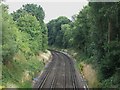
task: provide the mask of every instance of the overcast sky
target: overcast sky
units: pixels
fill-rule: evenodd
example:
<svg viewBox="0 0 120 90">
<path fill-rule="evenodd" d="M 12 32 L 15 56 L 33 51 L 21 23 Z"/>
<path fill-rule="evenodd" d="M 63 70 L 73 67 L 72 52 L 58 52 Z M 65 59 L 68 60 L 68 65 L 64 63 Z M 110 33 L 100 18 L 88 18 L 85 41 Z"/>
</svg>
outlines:
<svg viewBox="0 0 120 90">
<path fill-rule="evenodd" d="M 22 5 L 29 3 L 34 3 L 42 6 L 43 9 L 45 13 L 45 20 L 43 21 L 47 22 L 51 20 L 52 19 L 54 19 L 60 16 L 65 16 L 69 18 L 70 20 L 72 15 L 73 16 L 74 14 L 78 14 L 78 13 L 84 6 L 88 4 L 87 0 L 18 0 L 20 1 L 16 0 L 6 0 L 6 3 L 9 7 L 9 11 L 10 13 L 22 7 Z"/>
</svg>

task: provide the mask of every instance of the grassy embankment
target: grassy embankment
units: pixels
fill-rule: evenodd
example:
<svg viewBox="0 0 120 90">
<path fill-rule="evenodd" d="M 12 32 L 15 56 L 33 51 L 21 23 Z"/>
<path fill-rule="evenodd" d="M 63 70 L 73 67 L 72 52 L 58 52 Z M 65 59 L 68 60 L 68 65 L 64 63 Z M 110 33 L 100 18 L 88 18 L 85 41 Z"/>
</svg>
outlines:
<svg viewBox="0 0 120 90">
<path fill-rule="evenodd" d="M 76 61 L 76 66 L 81 74 L 85 76 L 84 77 L 87 81 L 89 89 L 90 88 L 95 88 L 99 87 L 99 83 L 98 79 L 97 75 L 98 77 L 97 73 L 97 69 L 94 68 L 94 64 L 93 66 L 92 64 L 87 61 L 89 61 L 88 58 L 86 58 L 83 54 L 79 54 L 81 53 L 76 50 L 72 49 L 68 49 L 66 50 L 61 50 L 65 52 L 66 52 L 72 56 Z"/>
<path fill-rule="evenodd" d="M 38 73 L 40 73 L 41 69 L 42 71 L 44 67 L 44 63 L 46 63 L 49 59 L 51 55 L 51 53 L 47 51 L 47 53 L 45 53 L 41 52 L 38 56 L 32 56 L 28 59 L 26 59 L 26 57 L 20 52 L 16 53 L 16 54 L 11 62 L 10 61 L 7 65 L 3 65 L 2 68 L 2 87 L 9 88 L 30 88 L 32 87 L 32 83 L 34 78 L 37 77 Z"/>
</svg>

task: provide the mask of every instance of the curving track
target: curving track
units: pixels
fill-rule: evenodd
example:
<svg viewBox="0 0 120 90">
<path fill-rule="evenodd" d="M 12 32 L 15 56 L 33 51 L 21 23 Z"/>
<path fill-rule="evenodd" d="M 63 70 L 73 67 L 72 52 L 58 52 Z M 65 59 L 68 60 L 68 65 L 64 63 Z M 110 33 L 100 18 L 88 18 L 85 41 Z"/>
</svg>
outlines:
<svg viewBox="0 0 120 90">
<path fill-rule="evenodd" d="M 73 60 L 70 57 L 63 53 L 55 51 L 51 51 L 53 56 L 53 58 L 51 62 L 47 65 L 44 71 L 41 75 L 38 81 L 34 86 L 34 88 L 39 88 L 37 89 L 46 88 L 73 88 L 77 89 L 78 88 L 82 88 L 86 90 L 87 89 L 87 85 L 83 78 L 77 70 L 75 69 Z"/>
</svg>

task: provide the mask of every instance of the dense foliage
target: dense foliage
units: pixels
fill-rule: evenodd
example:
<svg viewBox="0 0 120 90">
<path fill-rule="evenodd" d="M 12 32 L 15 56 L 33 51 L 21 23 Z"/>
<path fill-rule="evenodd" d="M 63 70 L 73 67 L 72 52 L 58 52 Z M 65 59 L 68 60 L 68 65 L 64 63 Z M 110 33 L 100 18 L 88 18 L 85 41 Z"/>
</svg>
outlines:
<svg viewBox="0 0 120 90">
<path fill-rule="evenodd" d="M 120 2 L 108 2 L 110 3 L 104 2 L 89 2 L 89 4 L 82 9 L 77 16 L 74 17 L 74 21 L 63 24 L 62 25 L 55 22 L 57 21 L 54 20 L 50 21 L 47 26 L 48 26 L 49 42 L 50 45 L 54 45 L 57 47 L 69 48 L 73 47 L 78 50 L 88 58 L 87 61 L 88 62 L 94 65 L 94 66 L 98 72 L 99 79 L 101 83 L 101 86 L 106 87 L 120 87 L 120 42 Z M 56 40 L 58 41 L 60 40 L 61 42 L 57 44 L 56 45 Z M 54 26 L 61 27 L 61 32 L 59 32 L 60 29 Z M 61 34 L 62 31 L 62 36 Z M 56 33 L 57 31 L 57 35 Z"/>
<path fill-rule="evenodd" d="M 52 20 L 47 24 L 48 30 L 49 35 L 48 33 L 49 37 L 48 35 L 49 39 L 48 37 L 49 40 L 49 45 L 53 45 L 53 44 L 58 46 L 62 46 L 63 41 L 62 43 L 63 31 L 61 29 L 61 25 L 70 23 L 70 20 L 66 17 L 61 16 L 61 17 L 56 18 L 58 19 Z"/>
<path fill-rule="evenodd" d="M 17 24 L 20 31 L 24 33 L 25 33 L 29 34 L 25 36 L 28 36 L 29 40 L 30 41 L 28 41 L 30 45 L 28 46 L 30 47 L 32 52 L 36 53 L 40 50 L 42 49 L 42 32 L 40 24 L 35 17 L 34 17 L 31 15 L 27 14 L 19 18 Z"/>
<path fill-rule="evenodd" d="M 48 31 L 47 31 L 47 28 L 43 20 L 44 20 L 45 14 L 42 8 L 40 5 L 38 6 L 36 4 L 27 4 L 22 6 L 24 6 L 16 11 L 17 11 L 12 13 L 13 19 L 14 21 L 19 22 L 19 18 L 20 18 L 23 16 L 27 13 L 30 14 L 32 16 L 36 17 L 37 21 L 39 21 L 39 24 L 40 24 L 40 30 L 42 33 L 41 36 L 43 37 L 41 38 L 41 48 L 44 51 L 47 48 L 48 40 L 47 40 L 48 38 L 47 38 L 47 33 Z M 33 22 L 32 23 L 30 21 L 29 24 L 31 23 L 32 26 L 32 23 L 34 23 L 33 25 L 34 26 L 36 23 Z M 29 19 L 31 19 L 30 17 Z M 18 26 L 21 24 L 21 23 Z M 30 25 L 29 26 L 31 27 Z M 23 21 L 25 21 L 23 20 Z M 27 18 L 27 17 L 26 17 Z M 24 19 L 24 18 L 23 18 Z M 27 24 L 28 25 L 28 24 Z M 26 26 L 27 27 L 27 26 Z M 35 29 L 35 28 L 34 29 Z"/>
<path fill-rule="evenodd" d="M 18 51 L 17 46 L 16 40 L 17 36 L 16 32 L 18 32 L 18 30 L 13 20 L 12 21 L 12 17 L 8 15 L 7 9 L 8 7 L 3 5 L 0 7 L 4 8 L 2 10 L 2 20 L 1 18 L 2 22 L 2 49 L 3 53 L 2 51 L 3 61 L 4 63 L 7 62 L 8 59 L 11 60 L 16 52 Z"/>
<path fill-rule="evenodd" d="M 6 85 L 10 85 L 7 83 L 15 84 L 19 87 L 29 87 L 33 86 L 31 84 L 33 77 L 34 79 L 35 73 L 36 73 L 42 69 L 44 65 L 42 61 L 38 60 L 37 56 L 38 56 L 39 53 L 46 50 L 47 48 L 47 28 L 43 20 L 44 18 L 44 13 L 43 9 L 39 6 L 33 4 L 29 4 L 22 6 L 25 8 L 21 9 L 20 9 L 15 12 L 11 14 L 8 14 L 8 6 L 1 4 L 0 6 L 2 14 L 2 17 L 0 17 L 0 21 L 2 22 L 2 30 L 2 45 L 0 45 L 0 49 L 2 46 L 2 69 L 3 67 L 2 74 L 2 84 L 6 87 L 10 87 Z M 25 74 L 26 72 L 29 77 L 29 80 L 25 78 Z M 32 8 L 29 8 L 30 7 Z M 39 12 L 36 12 L 37 11 Z M 30 85 L 27 85 L 28 84 Z"/>
<path fill-rule="evenodd" d="M 47 29 L 43 21 L 44 17 L 44 13 L 43 9 L 39 6 L 38 8 L 37 5 L 32 4 L 28 4 L 23 6 L 25 8 L 21 9 L 20 9 L 13 13 L 12 16 L 8 14 L 7 7 L 8 6 L 2 5 L 2 23 L 2 42 L 3 40 L 2 44 L 3 54 L 2 52 L 3 58 L 3 62 L 5 62 L 5 61 L 13 58 L 14 54 L 20 50 L 21 51 L 26 55 L 28 55 L 28 57 L 32 54 L 39 54 L 37 53 L 41 50 L 45 50 L 47 45 Z M 35 14 L 36 15 L 30 14 L 33 13 Z M 37 9 L 38 13 L 37 11 L 36 13 L 36 9 Z M 27 8 L 30 7 L 32 8 Z M 13 15 L 13 19 L 12 17 Z"/>
</svg>

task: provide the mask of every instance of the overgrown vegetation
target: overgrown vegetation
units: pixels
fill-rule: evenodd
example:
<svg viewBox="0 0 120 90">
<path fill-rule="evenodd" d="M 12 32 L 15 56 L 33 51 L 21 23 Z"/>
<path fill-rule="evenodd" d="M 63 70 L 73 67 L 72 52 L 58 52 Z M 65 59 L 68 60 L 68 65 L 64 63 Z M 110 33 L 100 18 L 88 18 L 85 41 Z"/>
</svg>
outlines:
<svg viewBox="0 0 120 90">
<path fill-rule="evenodd" d="M 97 71 L 98 75 L 99 83 L 99 87 L 106 87 L 111 88 L 109 87 L 116 88 L 120 88 L 120 42 L 120 2 L 89 2 L 89 4 L 82 9 L 79 13 L 80 14 L 76 15 L 72 16 L 73 20 L 68 22 L 64 20 L 61 22 L 67 22 L 65 23 L 59 24 L 60 20 L 59 19 L 53 20 L 52 20 L 47 24 L 48 28 L 49 40 L 49 45 L 67 49 L 71 48 L 71 47 L 77 50 L 80 53 L 77 55 L 82 56 L 78 59 L 76 60 L 81 60 L 88 63 L 92 64 L 94 68 Z M 59 41 L 60 39 L 60 43 L 58 42 L 56 42 L 56 40 Z M 56 28 L 56 26 L 59 27 L 61 28 Z M 57 31 L 57 35 L 56 37 L 56 33 Z M 80 58 L 84 57 L 83 58 L 83 59 Z M 59 40 L 58 38 L 59 36 Z"/>
<path fill-rule="evenodd" d="M 50 21 L 47 25 L 47 28 L 46 26 L 43 20 L 44 20 L 45 14 L 41 6 L 38 6 L 34 4 L 30 4 L 22 5 L 24 6 L 11 14 L 8 14 L 8 6 L 5 5 L 0 3 L 0 8 L 2 8 L 2 17 L 0 17 L 0 22 L 2 22 L 2 45 L 0 45 L 0 48 L 2 48 L 1 54 L 2 51 L 2 67 L 3 67 L 2 74 L 2 81 L 4 86 L 7 87 L 30 87 L 31 85 L 32 80 L 35 76 L 35 74 L 43 68 L 43 63 L 37 59 L 37 54 L 38 56 L 40 51 L 45 51 L 47 48 L 47 44 L 48 44 L 53 47 L 65 48 L 66 49 L 72 48 L 78 51 L 76 58 L 78 65 L 81 70 L 83 69 L 82 65 L 79 63 L 82 61 L 91 64 L 93 67 L 97 72 L 99 83 L 99 87 L 105 87 L 120 88 L 120 32 L 120 2 L 89 2 L 89 4 L 82 9 L 79 13 L 80 14 L 72 16 L 72 21 L 70 21 L 67 17 L 61 16 L 56 19 Z M 48 38 L 47 36 L 48 33 Z"/>
<path fill-rule="evenodd" d="M 0 18 L 2 23 L 2 44 L 0 47 L 2 47 L 2 64 L 3 62 L 2 69 L 2 83 L 4 87 L 11 87 L 16 88 L 21 87 L 32 87 L 32 81 L 36 74 L 42 70 L 44 66 L 43 62 L 38 59 L 37 56 L 38 56 L 40 51 L 45 51 L 47 48 L 47 28 L 44 22 L 43 23 L 44 16 L 44 12 L 42 8 L 41 7 L 34 4 L 29 4 L 22 6 L 24 7 L 11 14 L 8 14 L 8 6 L 2 4 L 1 3 L 0 8 L 2 8 L 2 18 Z"/>
</svg>

